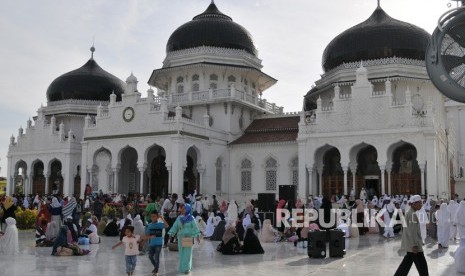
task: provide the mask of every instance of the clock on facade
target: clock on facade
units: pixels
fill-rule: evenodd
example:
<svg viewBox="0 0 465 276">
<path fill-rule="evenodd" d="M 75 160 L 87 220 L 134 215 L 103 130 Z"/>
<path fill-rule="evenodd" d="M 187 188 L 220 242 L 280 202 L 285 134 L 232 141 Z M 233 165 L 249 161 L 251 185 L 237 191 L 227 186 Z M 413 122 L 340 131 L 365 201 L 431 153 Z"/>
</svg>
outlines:
<svg viewBox="0 0 465 276">
<path fill-rule="evenodd" d="M 124 121 L 129 122 L 133 120 L 134 116 L 134 109 L 132 107 L 128 107 L 124 109 L 123 113 L 123 117 Z"/>
</svg>

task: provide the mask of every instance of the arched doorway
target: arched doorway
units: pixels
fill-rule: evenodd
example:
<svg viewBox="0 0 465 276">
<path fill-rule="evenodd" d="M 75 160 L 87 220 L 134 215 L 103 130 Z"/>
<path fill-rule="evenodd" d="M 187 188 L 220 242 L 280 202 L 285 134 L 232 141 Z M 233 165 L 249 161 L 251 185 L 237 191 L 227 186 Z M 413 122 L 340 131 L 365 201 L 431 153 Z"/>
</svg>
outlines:
<svg viewBox="0 0 465 276">
<path fill-rule="evenodd" d="M 150 149 L 147 155 L 147 160 L 149 161 L 150 169 L 148 172 L 149 176 L 149 189 L 150 193 L 156 197 L 163 197 L 167 196 L 168 192 L 168 185 L 169 175 L 168 171 L 166 167 L 166 154 L 164 149 L 160 146 L 156 145 L 151 148 Z"/>
<path fill-rule="evenodd" d="M 357 169 L 356 173 L 357 179 L 356 181 L 360 184 L 356 187 L 364 188 L 366 189 L 369 200 L 375 195 L 380 195 L 381 191 L 381 172 L 377 160 L 377 152 L 376 148 L 370 145 L 364 146 L 366 147 L 361 148 L 357 155 Z"/>
<path fill-rule="evenodd" d="M 14 175 L 15 179 L 14 184 L 14 193 L 17 194 L 23 194 L 27 192 L 25 186 L 27 177 L 27 165 L 25 161 L 21 160 L 16 163 Z"/>
<path fill-rule="evenodd" d="M 45 185 L 46 181 L 44 174 L 44 163 L 39 160 L 35 162 L 34 161 L 33 170 L 32 189 L 32 193 L 35 194 L 37 193 L 42 195 L 48 193 L 45 189 Z"/>
<path fill-rule="evenodd" d="M 137 164 L 138 156 L 137 152 L 134 148 L 130 147 L 125 147 L 127 148 L 123 149 L 120 155 L 121 170 L 120 171 L 120 179 L 118 187 L 118 193 L 122 193 L 126 194 L 133 193 L 139 193 L 139 179 L 140 177 L 138 171 Z"/>
<path fill-rule="evenodd" d="M 200 191 L 199 174 L 197 170 L 198 162 L 198 152 L 196 148 L 194 147 L 190 147 L 187 152 L 186 158 L 187 164 L 187 166 L 184 172 L 183 191 L 184 194 L 192 194 L 195 190 Z"/>
<path fill-rule="evenodd" d="M 62 166 L 61 161 L 60 161 L 56 159 L 55 160 L 51 162 L 50 167 L 49 189 L 48 193 L 54 194 L 58 194 L 63 193 L 63 183 L 62 170 Z"/>
<path fill-rule="evenodd" d="M 322 183 L 323 195 L 330 197 L 334 195 L 339 195 L 343 194 L 344 190 L 344 173 L 340 162 L 341 160 L 341 156 L 339 151 L 336 147 L 332 147 L 326 151 L 323 156 L 323 162 Z"/>
<path fill-rule="evenodd" d="M 417 150 L 413 145 L 408 143 L 404 143 L 395 149 L 392 155 L 391 185 L 392 189 L 392 194 L 400 194 L 404 195 L 413 194 L 421 194 L 421 171 L 417 159 Z"/>
<path fill-rule="evenodd" d="M 112 192 L 113 190 L 111 185 L 112 181 L 112 177 L 111 162 L 112 158 L 111 153 L 109 150 L 103 148 L 96 152 L 94 156 L 94 164 L 92 172 L 94 176 L 92 184 L 94 186 L 92 187 L 94 191 Z"/>
</svg>

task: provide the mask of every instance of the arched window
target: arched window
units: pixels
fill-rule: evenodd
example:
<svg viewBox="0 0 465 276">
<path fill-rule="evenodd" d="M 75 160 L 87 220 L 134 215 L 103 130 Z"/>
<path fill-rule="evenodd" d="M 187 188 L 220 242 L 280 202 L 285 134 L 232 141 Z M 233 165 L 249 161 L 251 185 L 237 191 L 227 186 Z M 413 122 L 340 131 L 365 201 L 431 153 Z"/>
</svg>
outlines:
<svg viewBox="0 0 465 276">
<path fill-rule="evenodd" d="M 184 91 L 184 87 L 183 82 L 184 84 L 184 78 L 181 76 L 180 75 L 177 79 L 177 87 L 176 92 L 179 93 L 183 93 Z"/>
<path fill-rule="evenodd" d="M 199 81 L 199 76 L 200 75 L 196 74 L 192 76 L 192 81 Z"/>
<path fill-rule="evenodd" d="M 193 83 L 192 86 L 192 91 L 195 92 L 200 90 L 200 88 L 199 83 Z"/>
<path fill-rule="evenodd" d="M 213 81 L 218 81 L 218 76 L 215 74 L 211 74 L 210 76 L 210 80 Z"/>
<path fill-rule="evenodd" d="M 214 82 L 210 83 L 210 84 L 209 88 L 214 90 L 217 89 L 217 83 Z"/>
<path fill-rule="evenodd" d="M 251 185 L 252 175 L 252 164 L 250 160 L 246 159 L 243 159 L 241 163 L 241 191 L 251 191 L 252 189 Z"/>
<path fill-rule="evenodd" d="M 221 158 L 218 158 L 216 161 L 215 165 L 216 167 L 216 191 L 221 191 L 222 185 L 222 162 Z"/>
<path fill-rule="evenodd" d="M 265 172 L 266 190 L 269 191 L 275 191 L 277 187 L 277 161 L 273 158 L 271 157 L 266 160 L 265 165 Z"/>
<path fill-rule="evenodd" d="M 299 182 L 298 175 L 298 157 L 296 157 L 291 161 L 290 166 L 291 184 L 294 185 L 296 185 L 298 188 L 298 180 Z"/>
<path fill-rule="evenodd" d="M 236 77 L 232 75 L 228 76 L 228 82 L 236 82 Z"/>
</svg>

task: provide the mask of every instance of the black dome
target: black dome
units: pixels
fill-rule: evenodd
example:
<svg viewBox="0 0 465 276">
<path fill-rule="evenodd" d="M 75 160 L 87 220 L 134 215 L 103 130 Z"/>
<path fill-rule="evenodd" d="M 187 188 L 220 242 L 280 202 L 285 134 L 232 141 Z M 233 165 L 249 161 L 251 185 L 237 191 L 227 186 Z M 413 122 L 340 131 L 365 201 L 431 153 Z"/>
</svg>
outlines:
<svg viewBox="0 0 465 276">
<path fill-rule="evenodd" d="M 323 54 L 322 65 L 324 70 L 328 71 L 343 63 L 392 57 L 400 57 L 420 60 L 424 60 L 427 46 L 430 38 L 430 34 L 418 27 L 411 24 L 394 19 L 384 12 L 379 6 L 367 20 L 345 31 L 332 40 L 326 48 Z"/>
<path fill-rule="evenodd" d="M 117 97 L 117 101 L 121 100 L 121 95 L 124 91 L 125 86 L 124 82 L 104 70 L 92 58 L 84 65 L 77 69 L 62 75 L 54 80 L 47 89 L 47 98 L 49 102 L 71 99 L 86 100 L 105 101 L 109 101 L 110 95 L 114 92 Z"/>
<path fill-rule="evenodd" d="M 194 17 L 193 20 L 184 24 L 175 30 L 167 42 L 166 51 L 169 52 L 203 46 L 209 46 L 244 50 L 256 56 L 257 50 L 254 45 L 252 37 L 246 29 L 240 25 L 232 21 L 231 17 L 221 13 L 213 2 L 212 2 L 204 12 Z"/>
</svg>

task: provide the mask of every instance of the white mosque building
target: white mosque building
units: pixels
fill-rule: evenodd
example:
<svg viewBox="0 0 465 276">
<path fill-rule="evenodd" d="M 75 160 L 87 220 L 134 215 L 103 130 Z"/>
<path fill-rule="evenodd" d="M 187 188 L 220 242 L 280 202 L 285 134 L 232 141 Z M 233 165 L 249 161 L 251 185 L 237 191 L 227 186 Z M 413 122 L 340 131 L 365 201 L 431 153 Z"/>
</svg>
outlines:
<svg viewBox="0 0 465 276">
<path fill-rule="evenodd" d="M 175 30 L 167 42 L 166 55 L 162 68 L 154 70 L 148 82 L 153 88 L 142 94 L 138 89 L 138 80 L 131 74 L 124 82 L 102 69 L 92 56 L 82 67 L 58 77 L 50 85 L 47 91 L 47 106 L 41 106 L 33 120 L 28 120 L 25 129 L 20 128 L 16 137 L 11 136 L 8 154 L 7 193 L 57 193 L 82 195 L 87 183 L 95 190 L 112 193 L 153 193 L 157 195 L 198 191 L 203 194 L 216 194 L 235 199 L 254 198 L 260 193 L 278 193 L 278 185 L 293 185 L 301 198 L 318 194 L 349 194 L 353 188 L 357 194 L 363 186 L 371 194 L 421 194 L 447 198 L 455 191 L 465 196 L 465 187 L 463 175 L 465 142 L 463 105 L 448 100 L 431 84 L 426 71 L 424 57 L 430 35 L 419 27 L 391 18 L 379 5 L 367 20 L 343 32 L 330 42 L 323 54 L 323 74 L 303 99 L 303 111 L 283 114 L 283 108 L 264 99 L 262 94 L 278 81 L 264 72 L 252 37 L 246 29 L 221 12 L 212 1 L 205 11 Z"/>
</svg>

